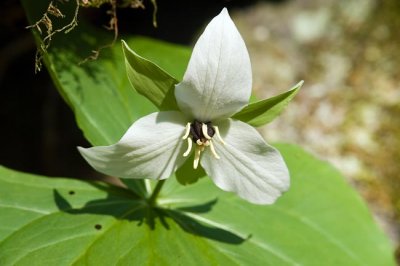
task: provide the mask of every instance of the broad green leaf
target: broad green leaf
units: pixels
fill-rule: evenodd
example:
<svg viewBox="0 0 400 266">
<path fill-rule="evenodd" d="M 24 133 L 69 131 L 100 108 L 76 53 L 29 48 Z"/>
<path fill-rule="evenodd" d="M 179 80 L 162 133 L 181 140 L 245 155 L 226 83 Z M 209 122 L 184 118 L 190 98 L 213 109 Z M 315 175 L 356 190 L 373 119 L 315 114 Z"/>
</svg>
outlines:
<svg viewBox="0 0 400 266">
<path fill-rule="evenodd" d="M 301 81 L 288 91 L 268 99 L 262 100 L 257 102 L 251 103 L 239 112 L 232 117 L 239 120 L 240 120 L 249 124 L 255 127 L 258 127 L 266 124 L 270 122 L 280 114 L 287 105 L 294 97 L 297 93 L 303 84 L 303 81 Z"/>
<path fill-rule="evenodd" d="M 176 211 L 173 217 L 167 215 L 166 211 L 159 209 L 151 209 L 146 204 L 125 190 L 98 183 L 91 183 L 69 179 L 49 178 L 21 173 L 1 167 L 0 172 L 0 252 L 0 261 L 2 266 L 11 265 L 159 265 L 191 265 L 195 263 L 206 265 L 211 262 L 221 262 L 228 263 L 232 260 L 229 255 L 220 252 L 214 248 L 213 242 L 225 241 L 233 244 L 243 242 L 241 238 L 219 228 L 206 226 Z"/>
<path fill-rule="evenodd" d="M 315 158 L 296 146 L 287 144 L 276 145 L 286 160 L 290 171 L 292 184 L 290 190 L 280 198 L 276 204 L 267 206 L 260 206 L 247 203 L 231 193 L 227 193 L 218 189 L 210 182 L 209 178 L 202 178 L 193 186 L 183 186 L 172 180 L 168 183 L 160 198 L 160 203 L 164 206 L 174 210 L 178 209 L 188 216 L 206 225 L 219 227 L 247 240 L 238 246 L 230 245 L 217 245 L 216 249 L 230 253 L 240 265 L 387 265 L 395 265 L 393 248 L 380 228 L 375 223 L 368 209 L 361 199 L 344 180 L 342 176 L 330 165 Z M 200 202 L 204 202 L 194 209 L 192 205 Z"/>
<path fill-rule="evenodd" d="M 145 98 L 133 90 L 126 75 L 123 52 L 120 45 L 115 45 L 111 48 L 102 49 L 98 59 L 79 64 L 89 55 L 91 51 L 111 42 L 111 35 L 93 28 L 80 21 L 78 26 L 67 34 L 61 33 L 54 36 L 50 48 L 44 58 L 44 63 L 58 90 L 74 112 L 79 127 L 92 145 L 108 145 L 117 142 L 136 119 L 158 110 Z M 183 75 L 190 53 L 190 49 L 160 42 L 155 42 L 145 38 L 126 38 L 126 42 L 146 57 L 149 53 L 160 54 L 159 61 L 153 59 L 158 65 L 168 68 L 172 74 L 179 78 Z M 47 7 L 46 1 L 32 1 L 22 0 L 30 23 L 33 23 L 41 18 Z M 142 181 L 124 179 L 123 182 L 133 189 L 140 195 L 146 195 Z M 58 6 L 66 15 L 69 20 L 72 16 L 75 0 Z M 40 44 L 40 36 L 35 32 L 36 41 Z M 55 23 L 54 28 L 60 27 Z"/>
<path fill-rule="evenodd" d="M 102 49 L 99 59 L 78 64 L 90 55 L 91 51 L 111 42 L 110 35 L 105 32 L 99 31 L 86 25 L 85 23 L 80 21 L 79 25 L 67 34 L 56 34 L 53 38 L 50 48 L 44 58 L 44 62 L 58 90 L 74 112 L 79 126 L 88 140 L 94 145 L 108 145 L 118 141 L 132 123 L 141 116 L 157 110 L 146 98 L 139 95 L 132 89 L 126 76 L 123 53 L 120 45 L 115 45 L 111 48 Z M 38 21 L 47 7 L 47 1 L 30 1 L 24 0 L 23 4 L 30 22 Z M 58 6 L 63 12 L 70 12 L 75 1 L 70 1 L 68 5 L 65 4 Z M 39 44 L 40 38 L 35 30 L 35 37 Z M 57 28 L 56 24 L 52 26 Z"/>
<path fill-rule="evenodd" d="M 160 110 L 179 110 L 176 102 L 174 93 L 175 85 L 178 81 L 152 62 L 140 56 L 127 46 L 126 42 L 122 41 L 122 45 L 125 57 L 125 64 L 128 77 L 133 87 L 136 91 L 144 96 L 148 99 Z"/>
<path fill-rule="evenodd" d="M 91 51 L 111 42 L 112 33 L 100 31 L 87 25 L 84 21 L 79 21 L 79 25 L 67 34 L 60 33 L 54 36 L 48 54 L 45 54 L 44 62 L 58 90 L 74 112 L 79 126 L 88 140 L 94 145 L 108 145 L 117 142 L 132 123 L 138 118 L 158 110 L 149 100 L 135 92 L 128 80 L 124 63 L 124 58 L 121 46 L 116 44 L 110 48 L 102 49 L 99 57 L 95 60 L 80 64 L 83 60 L 89 56 Z M 142 37 L 125 37 L 127 45 L 134 48 L 136 52 L 147 58 L 163 69 L 167 69 L 169 74 L 164 73 L 173 79 L 181 79 L 190 56 L 190 49 L 182 46 L 169 44 Z M 30 23 L 33 23 L 40 19 L 47 7 L 48 1 L 34 1 L 22 0 Z M 72 13 L 75 1 L 71 1 L 67 4 L 58 6 L 66 14 Z M 40 43 L 40 36 L 34 31 L 37 42 Z"/>
<path fill-rule="evenodd" d="M 158 201 L 160 207 L 154 209 L 125 190 L 98 183 L 55 178 L 51 179 L 0 168 L 0 218 L 2 222 L 0 228 L 0 265 L 198 265 L 382 265 L 394 265 L 393 251 L 387 239 L 374 222 L 368 210 L 357 194 L 344 182 L 340 174 L 328 164 L 317 160 L 299 148 L 291 145 L 278 145 L 292 173 L 292 187 L 275 205 L 261 206 L 248 203 L 231 193 L 224 192 L 216 188 L 209 178 L 202 178 L 195 185 L 182 186 L 172 178 L 167 181 Z"/>
</svg>

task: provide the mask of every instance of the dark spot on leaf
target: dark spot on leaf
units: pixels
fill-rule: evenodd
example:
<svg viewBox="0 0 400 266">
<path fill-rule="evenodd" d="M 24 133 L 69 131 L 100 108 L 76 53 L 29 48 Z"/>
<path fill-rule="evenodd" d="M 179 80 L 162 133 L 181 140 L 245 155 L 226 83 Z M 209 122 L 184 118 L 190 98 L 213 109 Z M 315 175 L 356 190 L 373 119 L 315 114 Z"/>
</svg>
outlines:
<svg viewBox="0 0 400 266">
<path fill-rule="evenodd" d="M 102 228 L 103 227 L 99 224 L 97 224 L 94 226 L 96 230 L 101 230 Z"/>
<path fill-rule="evenodd" d="M 69 191 L 69 195 L 74 195 L 75 193 L 75 191 L 71 191 L 73 190 Z"/>
</svg>

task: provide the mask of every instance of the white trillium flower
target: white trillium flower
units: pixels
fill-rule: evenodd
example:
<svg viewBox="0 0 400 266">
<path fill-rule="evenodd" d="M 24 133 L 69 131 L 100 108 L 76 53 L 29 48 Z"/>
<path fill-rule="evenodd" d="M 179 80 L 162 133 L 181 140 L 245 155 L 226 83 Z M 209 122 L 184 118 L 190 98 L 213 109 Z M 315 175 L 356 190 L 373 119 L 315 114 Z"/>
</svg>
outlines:
<svg viewBox="0 0 400 266">
<path fill-rule="evenodd" d="M 285 191 L 289 188 L 290 183 L 288 170 L 283 159 L 278 151 L 266 143 L 258 132 L 248 124 L 229 118 L 248 104 L 251 93 L 252 79 L 250 59 L 244 42 L 225 8 L 211 21 L 197 42 L 195 46 L 182 82 L 176 85 L 175 95 L 180 111 L 164 111 L 150 114 L 138 120 L 131 126 L 118 143 L 110 146 L 99 146 L 86 149 L 78 147 L 79 151 L 92 167 L 98 171 L 113 176 L 137 179 L 149 178 L 159 180 L 168 178 L 185 162 L 191 153 L 195 152 L 193 166 L 194 170 L 200 164 L 216 185 L 223 190 L 237 193 L 241 197 L 255 204 L 271 204 Z"/>
</svg>

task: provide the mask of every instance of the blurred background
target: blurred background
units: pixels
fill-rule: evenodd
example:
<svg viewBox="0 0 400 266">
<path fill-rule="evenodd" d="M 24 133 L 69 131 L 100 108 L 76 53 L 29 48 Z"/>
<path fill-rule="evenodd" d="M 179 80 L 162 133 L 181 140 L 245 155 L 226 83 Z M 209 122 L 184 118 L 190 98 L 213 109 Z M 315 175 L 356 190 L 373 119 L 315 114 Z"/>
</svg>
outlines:
<svg viewBox="0 0 400 266">
<path fill-rule="evenodd" d="M 400 44 L 400 0 L 359 0 L 213 1 L 204 1 L 157 1 L 157 29 L 153 25 L 153 6 L 151 1 L 135 1 L 140 4 L 137 8 L 121 8 L 117 10 L 119 34 L 139 34 L 185 45 L 192 46 L 198 35 L 209 20 L 220 12 L 223 7 L 227 7 L 247 45 L 253 65 L 253 87 L 257 96 L 263 98 L 284 92 L 301 80 L 306 80 L 303 88 L 280 117 L 261 129 L 268 142 L 290 142 L 301 146 L 317 156 L 334 164 L 367 202 L 376 219 L 398 247 L 400 236 Z M 30 31 L 24 28 L 28 25 L 21 3 L 15 0 L 3 0 L 0 5 L 0 84 L 1 92 L 0 113 L 1 125 L 0 136 L 2 141 L 0 157 L 0 164 L 19 170 L 45 175 L 90 178 L 98 177 L 77 153 L 75 146 L 88 146 L 74 120 L 73 114 L 59 95 L 45 69 L 38 73 L 34 73 L 35 43 Z M 110 6 L 106 3 L 97 8 L 80 8 L 78 20 L 86 20 L 100 28 L 109 23 Z M 64 1 L 55 0 L 55 4 L 62 5 Z"/>
</svg>

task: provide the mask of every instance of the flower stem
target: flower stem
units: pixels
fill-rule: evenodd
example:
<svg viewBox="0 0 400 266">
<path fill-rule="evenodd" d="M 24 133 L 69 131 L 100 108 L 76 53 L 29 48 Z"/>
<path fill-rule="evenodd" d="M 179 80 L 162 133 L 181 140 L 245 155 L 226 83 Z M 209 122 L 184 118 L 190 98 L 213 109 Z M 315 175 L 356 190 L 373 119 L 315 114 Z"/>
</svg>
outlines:
<svg viewBox="0 0 400 266">
<path fill-rule="evenodd" d="M 148 203 L 150 206 L 154 206 L 156 199 L 160 192 L 166 180 L 165 179 L 163 180 L 158 181 L 151 195 L 148 199 Z"/>
</svg>

